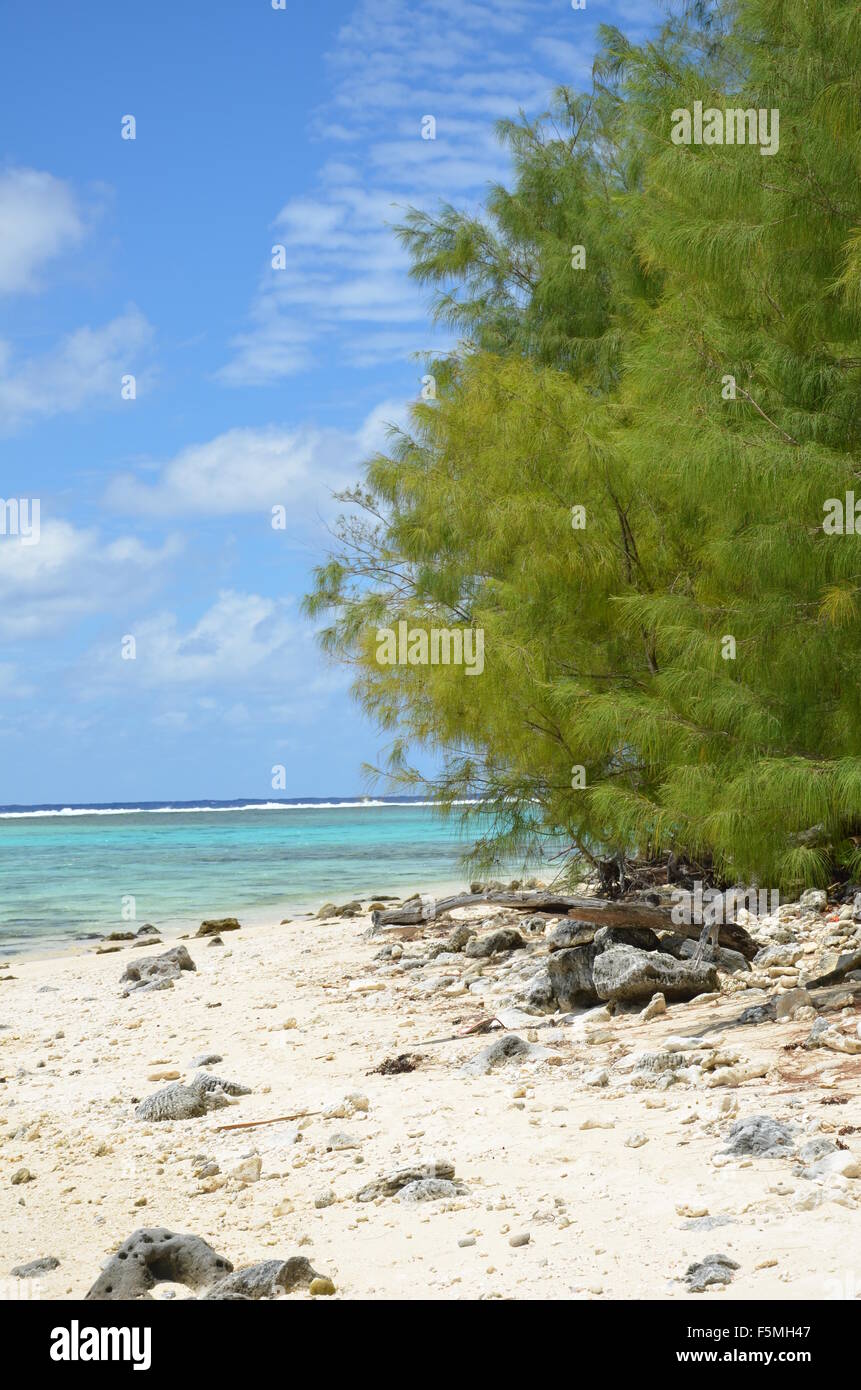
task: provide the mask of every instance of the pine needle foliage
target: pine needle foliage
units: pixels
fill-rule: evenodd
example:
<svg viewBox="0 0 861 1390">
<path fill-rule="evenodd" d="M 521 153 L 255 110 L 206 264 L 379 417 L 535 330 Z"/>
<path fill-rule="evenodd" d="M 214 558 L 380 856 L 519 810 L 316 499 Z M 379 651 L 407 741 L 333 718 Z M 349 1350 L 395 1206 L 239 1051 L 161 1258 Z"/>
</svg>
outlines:
<svg viewBox="0 0 861 1390">
<path fill-rule="evenodd" d="M 844 534 L 823 525 L 830 506 L 861 489 L 861 16 L 855 0 L 740 0 L 689 5 L 646 46 L 605 28 L 590 93 L 558 92 L 546 117 L 499 126 L 512 158 L 511 186 L 492 188 L 480 219 L 447 207 L 409 213 L 399 233 L 437 318 L 458 330 L 459 348 L 431 365 L 438 398 L 415 403 L 409 428 L 373 459 L 339 526 L 336 553 L 316 571 L 306 611 L 326 618 L 323 646 L 356 666 L 355 695 L 392 738 L 388 776 L 431 793 L 445 806 L 482 798 L 478 862 L 529 854 L 547 843 L 587 858 L 675 851 L 713 862 L 719 875 L 789 890 L 861 870 L 861 526 L 844 505 Z M 486 665 L 478 678 L 453 665 L 379 665 L 377 630 L 404 621 L 412 628 L 483 629 Z M 673 111 L 703 107 L 779 111 L 779 150 L 765 156 L 757 145 L 672 143 Z M 408 761 L 411 747 L 433 749 L 443 771 L 424 783 Z M 585 267 L 573 268 L 574 246 L 585 248 Z"/>
</svg>

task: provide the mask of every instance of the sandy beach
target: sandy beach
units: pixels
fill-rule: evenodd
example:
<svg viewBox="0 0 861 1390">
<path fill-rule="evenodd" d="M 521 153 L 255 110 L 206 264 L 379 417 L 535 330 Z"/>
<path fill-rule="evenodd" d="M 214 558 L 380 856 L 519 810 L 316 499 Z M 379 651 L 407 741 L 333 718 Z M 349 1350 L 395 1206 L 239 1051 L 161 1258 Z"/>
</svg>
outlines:
<svg viewBox="0 0 861 1390">
<path fill-rule="evenodd" d="M 370 930 L 369 915 L 256 926 L 184 941 L 194 963 L 164 990 L 123 993 L 124 968 L 162 954 L 173 943 L 10 962 L 0 982 L 0 1232 L 4 1254 L 0 1293 L 5 1298 L 77 1299 L 87 1293 L 108 1257 L 139 1227 L 156 1226 L 201 1237 L 235 1266 L 300 1255 L 335 1285 L 335 1298 L 820 1299 L 861 1294 L 861 1042 L 857 1041 L 861 983 L 850 980 L 812 992 L 812 1003 L 780 1020 L 739 1024 L 742 1011 L 798 988 L 799 978 L 855 939 L 857 924 L 834 911 L 785 909 L 749 930 L 763 943 L 795 942 L 797 961 L 719 975 L 719 991 L 644 1018 L 639 1010 L 524 1013 L 524 986 L 547 962 L 548 938 L 511 911 L 478 905 L 417 928 Z M 189 1082 L 200 1070 L 251 1089 L 196 1118 L 151 1123 L 135 1117 L 135 1104 L 175 1081 Z M 772 1156 L 726 1152 L 736 1122 L 764 1114 L 793 1138 Z M 524 947 L 480 958 L 442 948 L 461 922 L 481 937 L 505 925 L 521 932 Z M 370 1186 L 411 1166 L 442 1181 L 441 1194 L 420 1201 Z M 718 1252 L 737 1265 L 729 1281 L 696 1293 L 683 1278 L 690 1265 Z M 523 1049 L 467 1068 L 505 1037 L 522 1039 Z M 60 1263 L 35 1277 L 15 1277 L 12 1268 L 49 1257 Z M 509 1029 L 454 1036 L 501 1012 Z M 161 1282 L 152 1297 L 193 1297 L 185 1285 Z M 223 1129 L 224 1125 L 300 1115 L 256 1128 Z M 375 1070 L 406 1053 L 414 1070 Z M 804 1047 L 816 1026 L 829 1033 L 824 1046 Z M 284 1296 L 307 1299 L 307 1286 Z"/>
</svg>

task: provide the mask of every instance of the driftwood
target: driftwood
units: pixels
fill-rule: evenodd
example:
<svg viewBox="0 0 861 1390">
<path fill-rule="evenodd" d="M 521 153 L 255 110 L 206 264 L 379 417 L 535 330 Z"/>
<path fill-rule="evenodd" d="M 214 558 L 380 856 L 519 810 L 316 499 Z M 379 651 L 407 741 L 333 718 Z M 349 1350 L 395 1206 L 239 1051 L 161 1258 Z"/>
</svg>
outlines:
<svg viewBox="0 0 861 1390">
<path fill-rule="evenodd" d="M 646 927 L 659 931 L 671 931 L 696 940 L 701 935 L 701 924 L 680 924 L 672 921 L 672 908 L 644 902 L 590 898 L 540 891 L 518 890 L 498 890 L 480 893 L 466 893 L 428 903 L 428 897 L 412 899 L 400 906 L 372 913 L 374 927 L 386 928 L 427 922 L 455 909 L 482 904 L 508 907 L 520 910 L 570 916 L 599 926 L 627 926 Z M 721 946 L 737 951 L 750 961 L 760 946 L 744 928 L 733 922 L 720 924 L 719 941 Z"/>
<path fill-rule="evenodd" d="M 215 1132 L 229 1131 L 259 1127 L 282 1122 L 291 1122 L 311 1116 L 318 1115 L 323 1112 L 317 1111 L 302 1111 L 294 1114 L 278 1116 L 260 1120 L 240 1122 L 215 1126 Z"/>
</svg>

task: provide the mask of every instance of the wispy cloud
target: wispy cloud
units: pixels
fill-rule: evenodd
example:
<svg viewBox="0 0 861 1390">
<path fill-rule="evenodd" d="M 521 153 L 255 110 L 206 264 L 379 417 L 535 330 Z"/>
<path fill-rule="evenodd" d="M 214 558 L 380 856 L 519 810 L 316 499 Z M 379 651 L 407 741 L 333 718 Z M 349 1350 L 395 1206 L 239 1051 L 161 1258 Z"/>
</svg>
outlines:
<svg viewBox="0 0 861 1390">
<path fill-rule="evenodd" d="M 324 348 L 344 364 L 365 367 L 441 344 L 428 330 L 424 296 L 407 277 L 408 263 L 390 231 L 408 205 L 432 206 L 442 197 L 474 206 L 489 182 L 504 178 L 509 164 L 493 133 L 495 119 L 544 109 L 556 84 L 589 85 L 592 51 L 591 28 L 572 10 L 534 0 L 439 0 L 432 6 L 414 6 L 402 0 L 362 0 L 339 33 L 330 57 L 332 96 L 314 118 L 312 131 L 339 151 L 322 166 L 316 189 L 291 198 L 273 218 L 269 243 L 285 247 L 285 267 L 262 270 L 247 327 L 233 339 L 231 357 L 218 375 L 228 385 L 264 384 L 309 368 Z M 422 139 L 422 120 L 429 115 L 436 121 L 435 139 Z"/>
<path fill-rule="evenodd" d="M 80 242 L 85 232 L 84 218 L 75 193 L 67 183 L 46 172 L 28 168 L 13 168 L 0 173 L 0 293 L 32 292 L 40 288 L 42 274 L 47 263 Z"/>
<path fill-rule="evenodd" d="M 16 536 L 0 539 L 0 637 L 7 639 L 38 638 L 58 632 L 89 614 L 121 610 L 133 600 L 136 604 L 157 588 L 167 565 L 181 550 L 181 540 L 172 536 L 153 549 L 131 535 L 107 541 L 96 528 L 79 528 L 64 520 L 45 519 L 43 512 L 39 544 L 23 544 Z"/>
<path fill-rule="evenodd" d="M 92 405 L 122 404 L 121 389 L 123 376 L 134 373 L 138 392 L 146 388 L 150 379 L 149 358 L 154 332 L 142 313 L 133 306 L 110 322 L 97 328 L 83 327 L 65 336 L 47 353 L 17 359 L 9 342 L 0 339 L 0 431 L 9 432 L 37 417 L 70 413 Z"/>
</svg>

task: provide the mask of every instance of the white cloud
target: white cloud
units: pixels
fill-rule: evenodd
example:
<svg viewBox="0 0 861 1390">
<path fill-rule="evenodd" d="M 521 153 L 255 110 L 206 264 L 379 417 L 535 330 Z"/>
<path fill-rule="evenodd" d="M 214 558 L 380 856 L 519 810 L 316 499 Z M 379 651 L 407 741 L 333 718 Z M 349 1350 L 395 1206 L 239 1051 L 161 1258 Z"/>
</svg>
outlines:
<svg viewBox="0 0 861 1390">
<path fill-rule="evenodd" d="M 174 612 L 161 612 L 131 624 L 128 634 L 135 638 L 135 659 L 122 658 L 120 641 L 100 645 L 82 662 L 82 671 L 92 693 L 120 689 L 125 691 L 215 689 L 228 687 L 251 688 L 256 698 L 266 689 L 283 691 L 286 683 L 302 685 L 302 669 L 315 664 L 311 630 L 296 614 L 293 600 L 223 590 L 197 621 L 184 628 Z M 174 704 L 170 711 L 170 719 L 178 723 L 183 711 Z"/>
<path fill-rule="evenodd" d="M 50 352 L 16 361 L 9 342 L 0 340 L 0 430 L 11 430 L 34 417 L 69 413 L 95 403 L 134 406 L 133 402 L 123 402 L 121 396 L 122 377 L 130 373 L 136 375 L 138 392 L 149 382 L 147 363 L 153 330 L 143 315 L 131 306 L 126 312 L 99 328 L 84 327 L 66 335 Z"/>
<path fill-rule="evenodd" d="M 339 148 L 338 158 L 322 166 L 317 190 L 290 198 L 273 220 L 270 243 L 286 246 L 287 268 L 262 272 L 246 329 L 232 341 L 232 355 L 218 376 L 229 385 L 264 384 L 309 368 L 323 351 L 352 366 L 369 366 L 449 342 L 427 329 L 426 294 L 407 277 L 408 263 L 391 230 L 408 205 L 432 208 L 441 197 L 474 208 L 490 182 L 507 178 L 510 164 L 493 131 L 496 118 L 544 110 L 556 84 L 588 85 L 594 46 L 593 25 L 563 3 L 548 7 L 544 0 L 436 0 L 433 6 L 417 6 L 402 0 L 360 0 L 349 20 L 340 30 L 329 58 L 333 80 L 331 94 L 315 123 L 315 134 Z M 421 139 L 421 121 L 432 114 L 437 123 L 435 140 Z"/>
<path fill-rule="evenodd" d="M 96 529 L 79 529 L 64 520 L 45 519 L 43 507 L 39 542 L 27 545 L 17 537 L 0 538 L 0 636 L 7 639 L 40 637 L 59 631 L 89 614 L 122 607 L 132 601 L 138 602 L 155 588 L 167 563 L 180 552 L 180 541 L 169 537 L 160 548 L 149 548 L 132 536 L 106 542 Z"/>
<path fill-rule="evenodd" d="M 206 442 L 187 446 L 163 467 L 154 482 L 146 482 L 129 473 L 113 479 L 104 497 L 108 506 L 122 513 L 155 516 L 219 516 L 269 512 L 278 503 L 286 508 L 289 525 L 332 510 L 332 493 L 356 481 L 360 463 L 385 442 L 384 422 L 403 423 L 407 412 L 403 402 L 388 401 L 377 406 L 355 432 L 307 427 L 290 430 L 277 427 L 233 429 Z"/>
<path fill-rule="evenodd" d="M 0 172 L 0 293 L 31 292 L 39 288 L 40 274 L 48 262 L 78 243 L 84 235 L 84 222 L 75 196 L 68 184 L 46 172 L 25 168 L 16 168 Z"/>
</svg>

